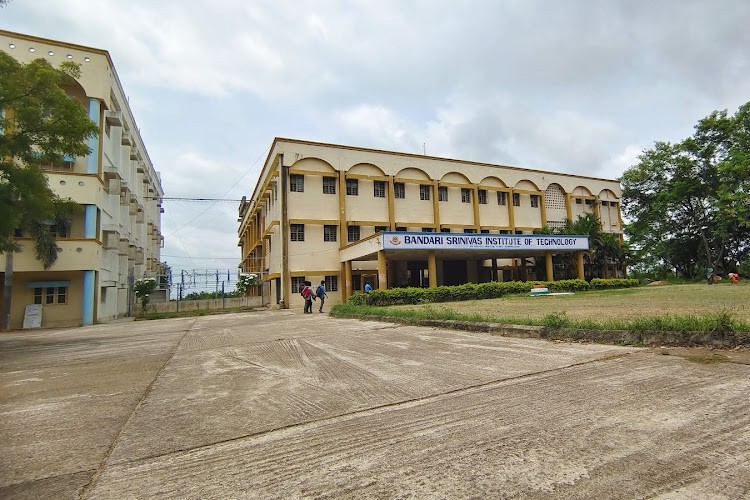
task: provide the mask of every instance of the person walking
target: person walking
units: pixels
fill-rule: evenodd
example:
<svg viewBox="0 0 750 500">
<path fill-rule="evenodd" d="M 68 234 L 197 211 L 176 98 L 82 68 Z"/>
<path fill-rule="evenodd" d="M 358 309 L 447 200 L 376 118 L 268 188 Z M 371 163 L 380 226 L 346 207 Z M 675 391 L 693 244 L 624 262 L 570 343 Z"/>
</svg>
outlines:
<svg viewBox="0 0 750 500">
<path fill-rule="evenodd" d="M 321 280 L 320 284 L 317 288 L 315 294 L 320 301 L 319 313 L 322 313 L 325 300 L 327 297 L 325 286 L 325 280 Z"/>
<path fill-rule="evenodd" d="M 370 283 L 368 282 L 365 284 L 364 291 L 366 294 L 370 293 L 373 289 Z"/>
<path fill-rule="evenodd" d="M 303 297 L 305 302 L 304 307 L 304 313 L 312 313 L 312 302 L 314 298 L 313 292 L 311 286 L 311 282 L 305 282 L 305 285 L 301 293 L 302 297 Z"/>
</svg>

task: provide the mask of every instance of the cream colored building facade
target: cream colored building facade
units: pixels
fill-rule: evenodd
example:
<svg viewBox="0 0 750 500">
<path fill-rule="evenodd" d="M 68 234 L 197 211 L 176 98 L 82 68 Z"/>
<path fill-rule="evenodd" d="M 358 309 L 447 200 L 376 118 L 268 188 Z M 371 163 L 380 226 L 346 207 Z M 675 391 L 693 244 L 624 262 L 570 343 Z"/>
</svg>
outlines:
<svg viewBox="0 0 750 500">
<path fill-rule="evenodd" d="M 0 30 L 0 48 L 23 64 L 42 57 L 56 67 L 65 60 L 80 64 L 81 76 L 77 81 L 66 84 L 63 89 L 85 107 L 91 120 L 99 126 L 99 137 L 88 142 L 92 153 L 85 157 L 67 158 L 60 164 L 48 166 L 47 175 L 50 187 L 61 197 L 74 199 L 82 208 L 72 220 L 69 233 L 56 235 L 60 251 L 58 259 L 50 269 L 44 270 L 33 254 L 32 240 L 22 237 L 18 239 L 23 251 L 14 255 L 13 289 L 10 328 L 21 328 L 25 309 L 28 304 L 42 304 L 42 327 L 85 325 L 126 315 L 133 297 L 129 293 L 129 279 L 157 275 L 160 268 L 160 248 L 164 245 L 161 230 L 161 199 L 163 195 L 160 178 L 148 155 L 108 51 Z M 0 272 L 5 269 L 5 255 L 0 255 Z"/>
<path fill-rule="evenodd" d="M 474 240 L 481 241 L 491 235 L 529 235 L 525 240 L 537 242 L 530 234 L 542 226 L 563 227 L 566 219 L 575 220 L 584 213 L 597 213 L 606 232 L 622 235 L 620 207 L 621 188 L 619 181 L 505 166 L 281 138 L 275 139 L 251 198 L 242 200 L 239 211 L 239 241 L 242 271 L 259 273 L 263 280 L 262 293 L 268 303 L 295 307 L 303 305 L 297 288 L 307 280 L 315 285 L 325 280 L 330 303 L 342 302 L 369 283 L 374 289 L 401 286 L 427 286 L 516 279 L 554 279 L 552 261 L 555 249 L 542 251 L 507 247 L 479 251 L 469 243 L 445 249 L 396 250 L 389 242 L 400 240 L 400 233 L 420 236 L 453 233 L 475 235 Z M 529 259 L 545 259 L 546 276 L 530 276 Z M 578 275 L 583 276 L 583 252 L 577 251 Z M 474 241 L 466 238 L 450 238 L 456 241 Z"/>
</svg>

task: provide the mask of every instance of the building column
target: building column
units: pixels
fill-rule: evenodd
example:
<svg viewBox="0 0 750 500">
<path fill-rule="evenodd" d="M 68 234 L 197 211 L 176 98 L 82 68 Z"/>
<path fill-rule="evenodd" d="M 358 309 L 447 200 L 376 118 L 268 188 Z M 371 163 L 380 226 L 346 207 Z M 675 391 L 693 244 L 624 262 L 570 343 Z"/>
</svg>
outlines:
<svg viewBox="0 0 750 500">
<path fill-rule="evenodd" d="M 346 175 L 344 171 L 339 171 L 339 191 L 338 195 L 339 205 L 339 228 L 340 232 L 339 239 L 339 246 L 342 248 L 347 245 L 347 225 L 346 202 Z"/>
<path fill-rule="evenodd" d="M 389 227 L 389 231 L 394 231 L 396 226 L 395 219 L 395 207 L 394 180 L 393 176 L 388 176 L 388 205 Z"/>
<path fill-rule="evenodd" d="M 509 225 L 511 233 L 515 233 L 515 218 L 514 214 L 513 195 L 513 189 L 508 190 L 508 207 Z M 515 266 L 515 262 L 513 262 L 513 266 Z"/>
<path fill-rule="evenodd" d="M 288 169 L 284 165 L 284 155 L 280 153 L 278 157 L 279 165 L 280 184 L 279 188 L 280 218 L 279 231 L 280 239 L 281 267 L 280 271 L 281 287 L 281 292 L 285 309 L 289 309 L 291 296 L 290 290 L 291 286 L 291 279 L 289 267 L 289 239 L 288 216 Z M 265 255 L 265 250 L 266 242 L 261 238 L 262 254 Z M 261 266 L 264 266 L 262 261 Z"/>
<path fill-rule="evenodd" d="M 473 187 L 473 211 L 475 231 L 479 234 L 481 226 L 480 217 L 480 211 L 478 197 L 478 185 L 474 184 Z"/>
<path fill-rule="evenodd" d="M 95 290 L 95 271 L 91 270 L 87 270 L 83 272 L 82 308 L 82 325 L 85 326 L 94 324 L 94 312 Z"/>
<path fill-rule="evenodd" d="M 98 99 L 89 99 L 88 117 L 99 129 L 99 134 L 88 139 L 88 146 L 91 151 L 87 158 L 87 173 L 92 174 L 99 173 L 100 143 L 102 135 L 101 126 L 100 127 L 101 104 Z"/>
<path fill-rule="evenodd" d="M 521 273 L 522 281 L 526 282 L 527 280 L 528 282 L 528 271 L 527 266 L 526 259 L 525 257 L 521 259 Z"/>
<path fill-rule="evenodd" d="M 498 281 L 498 271 L 497 260 L 498 259 L 494 258 L 491 260 L 492 268 L 492 277 L 491 281 Z"/>
<path fill-rule="evenodd" d="M 96 230 L 97 209 L 96 205 L 84 205 L 84 238 L 97 238 Z"/>
<path fill-rule="evenodd" d="M 345 291 L 345 295 L 347 299 L 353 295 L 353 289 L 352 266 L 351 261 L 346 261 L 344 264 L 345 269 L 344 271 Z"/>
<path fill-rule="evenodd" d="M 435 251 L 428 251 L 428 273 L 429 287 L 432 288 L 437 287 L 437 268 L 436 255 Z"/>
<path fill-rule="evenodd" d="M 387 262 L 385 252 L 381 250 L 377 252 L 378 258 L 378 290 L 388 290 L 387 269 Z"/>
<path fill-rule="evenodd" d="M 584 258 L 583 251 L 576 252 L 576 257 L 577 269 L 578 279 L 585 280 Z"/>
<path fill-rule="evenodd" d="M 547 251 L 549 252 L 545 252 L 546 273 L 546 277 L 547 281 L 554 281 L 553 270 L 553 259 L 552 252 Z"/>
<path fill-rule="evenodd" d="M 433 221 L 435 228 L 435 232 L 440 232 L 440 225 L 439 202 L 439 183 L 436 179 L 433 182 Z"/>
</svg>

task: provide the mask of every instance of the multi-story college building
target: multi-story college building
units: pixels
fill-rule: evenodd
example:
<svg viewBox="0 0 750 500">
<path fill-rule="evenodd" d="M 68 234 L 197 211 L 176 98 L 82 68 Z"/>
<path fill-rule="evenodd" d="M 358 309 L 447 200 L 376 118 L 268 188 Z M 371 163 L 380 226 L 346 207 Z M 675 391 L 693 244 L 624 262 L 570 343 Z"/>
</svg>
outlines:
<svg viewBox="0 0 750 500">
<path fill-rule="evenodd" d="M 306 281 L 316 284 L 324 280 L 331 303 L 345 301 L 351 294 L 364 289 L 366 283 L 381 289 L 403 286 L 434 286 L 498 280 L 555 279 L 551 256 L 560 252 L 575 252 L 578 276 L 583 278 L 583 252 L 588 249 L 588 237 L 578 235 L 560 236 L 532 235 L 533 231 L 544 226 L 560 227 L 586 213 L 597 213 L 606 232 L 622 234 L 619 181 L 505 166 L 281 138 L 275 139 L 251 198 L 242 200 L 239 210 L 240 270 L 262 275 L 262 292 L 268 303 L 301 306 L 299 287 Z M 544 276 L 534 276 L 529 265 L 539 259 L 545 260 Z"/>
<path fill-rule="evenodd" d="M 67 82 L 63 89 L 88 110 L 89 118 L 99 126 L 99 136 L 88 143 L 92 153 L 86 157 L 66 157 L 62 163 L 48 166 L 47 175 L 50 187 L 61 197 L 72 199 L 81 205 L 80 213 L 74 217 L 67 232 L 52 226 L 60 250 L 57 262 L 46 272 L 35 258 L 31 239 L 21 236 L 18 241 L 24 250 L 14 255 L 13 289 L 10 328 L 21 328 L 26 305 L 42 304 L 42 327 L 85 325 L 127 314 L 131 302 L 129 282 L 134 277 L 155 276 L 160 268 L 160 249 L 163 244 L 160 221 L 162 190 L 160 178 L 149 158 L 108 51 L 0 30 L 0 49 L 23 63 L 43 57 L 56 67 L 65 60 L 81 64 L 81 78 Z M 5 255 L 0 255 L 0 272 L 5 269 Z"/>
</svg>

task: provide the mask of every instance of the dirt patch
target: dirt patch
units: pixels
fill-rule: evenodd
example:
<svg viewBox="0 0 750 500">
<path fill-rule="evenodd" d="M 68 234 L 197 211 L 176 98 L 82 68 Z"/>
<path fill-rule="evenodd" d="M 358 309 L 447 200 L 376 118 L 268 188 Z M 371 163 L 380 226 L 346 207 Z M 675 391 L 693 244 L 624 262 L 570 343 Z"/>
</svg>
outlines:
<svg viewBox="0 0 750 500">
<path fill-rule="evenodd" d="M 657 347 L 651 348 L 652 352 L 662 355 L 668 355 L 681 357 L 693 362 L 704 364 L 709 364 L 727 362 L 750 365 L 750 350 L 746 347 L 743 346 L 732 349 L 714 349 L 706 347 Z"/>
</svg>

